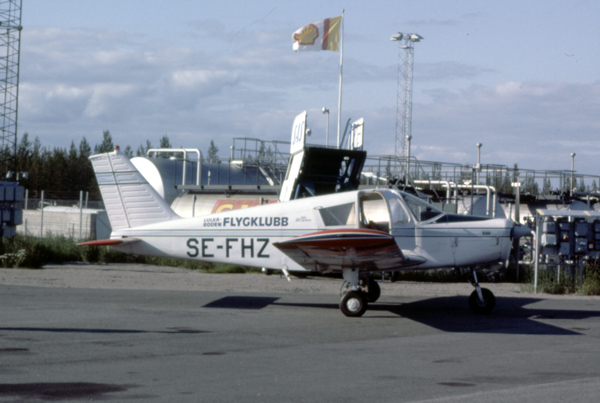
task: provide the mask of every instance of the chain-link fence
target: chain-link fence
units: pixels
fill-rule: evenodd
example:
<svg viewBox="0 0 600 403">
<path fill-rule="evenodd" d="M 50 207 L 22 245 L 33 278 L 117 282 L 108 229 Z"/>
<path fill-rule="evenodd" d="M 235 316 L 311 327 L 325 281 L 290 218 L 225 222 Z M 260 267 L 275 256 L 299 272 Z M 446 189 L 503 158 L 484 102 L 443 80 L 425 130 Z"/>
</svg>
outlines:
<svg viewBox="0 0 600 403">
<path fill-rule="evenodd" d="M 102 202 L 88 200 L 85 193 L 81 191 L 79 200 L 72 200 L 50 199 L 45 198 L 42 190 L 40 198 L 29 198 L 27 192 L 24 201 L 20 203 L 23 210 L 23 223 L 17 227 L 17 234 L 39 237 L 52 236 L 64 236 L 78 240 L 97 239 L 104 239 L 110 237 L 111 227 Z"/>
</svg>

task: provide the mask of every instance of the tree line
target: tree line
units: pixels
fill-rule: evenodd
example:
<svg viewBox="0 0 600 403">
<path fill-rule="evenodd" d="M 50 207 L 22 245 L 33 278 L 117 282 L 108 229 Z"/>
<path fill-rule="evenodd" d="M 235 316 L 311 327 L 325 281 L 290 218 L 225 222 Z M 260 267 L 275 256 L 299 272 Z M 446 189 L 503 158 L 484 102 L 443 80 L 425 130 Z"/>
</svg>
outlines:
<svg viewBox="0 0 600 403">
<path fill-rule="evenodd" d="M 94 154 L 113 151 L 115 146 L 110 131 L 105 130 L 99 143 L 92 146 L 84 136 L 77 147 L 73 140 L 68 148 L 43 146 L 38 136 L 32 141 L 26 132 L 17 143 L 14 169 L 18 172 L 27 172 L 27 176 L 19 175 L 19 181 L 29 192 L 30 198 L 39 198 L 41 190 L 45 190 L 45 197 L 49 199 L 78 200 L 80 191 L 89 192 L 89 200 L 100 200 L 100 195 L 89 157 Z M 481 183 L 494 186 L 499 192 L 512 193 L 512 183 L 517 180 L 519 170 L 516 163 L 511 172 L 507 170 L 504 174 L 490 176 L 488 172 L 481 179 Z M 544 180 L 541 185 L 531 177 L 525 175 L 521 192 L 533 195 L 546 195 L 553 191 L 549 178 Z M 584 183 L 584 178 L 573 178 L 573 184 L 569 182 L 565 184 L 568 189 L 572 187 L 580 191 L 598 192 L 599 187 L 594 179 L 591 184 Z M 149 139 L 134 151 L 129 144 L 121 149 L 128 157 L 145 156 L 149 149 L 154 148 Z M 204 158 L 206 162 L 215 162 L 219 160 L 218 154 L 219 150 L 211 140 Z M 261 142 L 260 148 L 254 158 L 270 160 L 274 153 Z M 440 179 L 441 173 L 434 170 L 434 173 L 415 172 L 415 179 Z M 159 140 L 158 148 L 172 148 L 168 136 L 164 135 Z M 13 152 L 5 148 L 1 152 L 12 159 Z M 465 179 L 471 179 L 471 173 L 467 171 Z"/>
</svg>

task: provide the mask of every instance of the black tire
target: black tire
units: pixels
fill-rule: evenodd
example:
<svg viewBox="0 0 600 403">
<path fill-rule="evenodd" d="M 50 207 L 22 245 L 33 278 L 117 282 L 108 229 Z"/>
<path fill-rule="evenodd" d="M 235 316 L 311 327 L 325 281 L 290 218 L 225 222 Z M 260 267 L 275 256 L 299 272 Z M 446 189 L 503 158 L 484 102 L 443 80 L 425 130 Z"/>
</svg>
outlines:
<svg viewBox="0 0 600 403">
<path fill-rule="evenodd" d="M 368 282 L 368 286 L 367 299 L 369 303 L 373 303 L 377 301 L 381 295 L 381 289 L 377 281 L 376 282 L 373 278 L 369 278 Z"/>
<path fill-rule="evenodd" d="M 490 290 L 485 288 L 481 288 L 483 298 L 483 302 L 479 300 L 479 297 L 476 290 L 472 292 L 469 298 L 469 305 L 472 311 L 477 314 L 488 314 L 494 309 L 495 305 L 495 296 Z"/>
<path fill-rule="evenodd" d="M 340 309 L 345 316 L 352 317 L 359 317 L 363 315 L 367 309 L 367 305 L 368 303 L 365 294 L 357 291 L 350 291 L 343 295 L 340 304 Z"/>
</svg>

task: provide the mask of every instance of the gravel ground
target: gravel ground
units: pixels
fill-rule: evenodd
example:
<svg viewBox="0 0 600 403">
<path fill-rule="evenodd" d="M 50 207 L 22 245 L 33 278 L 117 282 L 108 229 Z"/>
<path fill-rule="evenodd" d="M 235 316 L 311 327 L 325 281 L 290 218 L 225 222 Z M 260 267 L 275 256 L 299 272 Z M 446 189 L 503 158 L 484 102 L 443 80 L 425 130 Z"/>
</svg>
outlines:
<svg viewBox="0 0 600 403">
<path fill-rule="evenodd" d="M 309 293 L 338 295 L 342 283 L 341 279 L 319 278 L 310 277 L 302 279 L 293 277 L 290 283 L 278 274 L 267 276 L 263 274 L 211 274 L 179 268 L 136 264 L 65 264 L 61 265 L 47 265 L 42 269 L 0 269 L 0 285 L 9 285 L 44 287 L 132 289 L 157 290 L 189 290 L 233 292 L 278 293 Z M 469 295 L 474 288 L 468 283 L 454 283 L 386 282 L 380 284 L 383 295 L 402 296 L 440 296 Z M 600 296 L 590 297 L 524 293 L 521 285 L 510 283 L 491 283 L 484 286 L 493 290 L 495 295 L 504 297 L 517 296 L 521 297 L 534 295 L 538 298 L 583 298 L 600 299 Z"/>
</svg>

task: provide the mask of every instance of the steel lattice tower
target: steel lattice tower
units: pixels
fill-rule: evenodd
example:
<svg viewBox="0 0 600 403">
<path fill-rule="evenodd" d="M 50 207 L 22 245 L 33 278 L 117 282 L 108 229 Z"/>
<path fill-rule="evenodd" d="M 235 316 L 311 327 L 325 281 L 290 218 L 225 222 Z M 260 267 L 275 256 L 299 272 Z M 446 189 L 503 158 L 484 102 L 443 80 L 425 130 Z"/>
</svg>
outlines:
<svg viewBox="0 0 600 403">
<path fill-rule="evenodd" d="M 399 42 L 399 53 L 398 72 L 397 95 L 396 132 L 395 143 L 395 156 L 399 161 L 404 158 L 407 158 L 407 167 L 410 156 L 409 143 L 412 127 L 412 102 L 414 43 L 419 41 L 423 38 L 417 34 L 407 34 L 397 33 L 389 39 Z M 408 175 L 408 167 L 406 172 Z"/>
<path fill-rule="evenodd" d="M 22 0 L 0 0 L 0 95 L 1 99 L 0 110 L 1 115 L 0 126 L 0 173 L 4 179 L 7 172 L 16 168 L 17 127 L 18 113 L 18 95 L 21 29 Z"/>
</svg>

